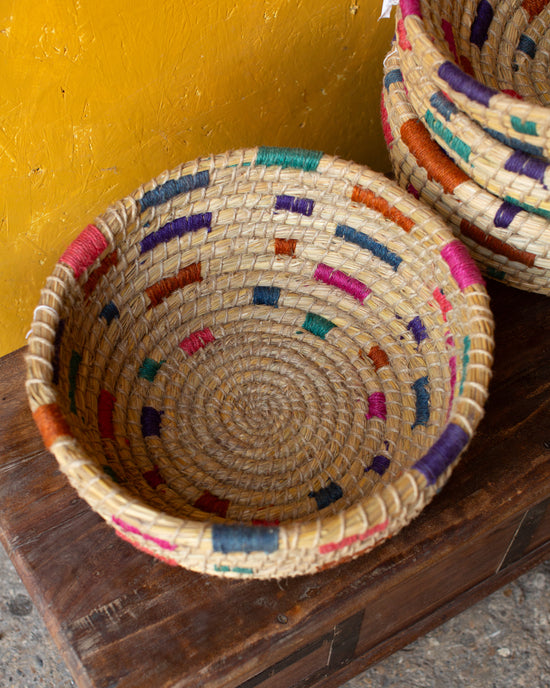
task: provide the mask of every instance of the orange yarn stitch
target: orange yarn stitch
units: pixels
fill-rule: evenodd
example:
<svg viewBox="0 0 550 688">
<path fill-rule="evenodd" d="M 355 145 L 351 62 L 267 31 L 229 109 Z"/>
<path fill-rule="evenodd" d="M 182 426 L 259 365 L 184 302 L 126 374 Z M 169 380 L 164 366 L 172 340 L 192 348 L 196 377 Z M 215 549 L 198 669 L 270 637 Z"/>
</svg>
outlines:
<svg viewBox="0 0 550 688">
<path fill-rule="evenodd" d="M 407 232 L 411 230 L 414 225 L 413 221 L 396 208 L 392 206 L 384 199 L 376 195 L 372 191 L 357 185 L 353 189 L 351 197 L 352 201 L 359 202 L 379 212 L 387 218 L 391 220 Z"/>
<path fill-rule="evenodd" d="M 52 403 L 39 406 L 33 414 L 33 418 L 39 430 L 47 449 L 61 436 L 72 436 L 70 429 L 59 407 L 56 403 Z"/>
<path fill-rule="evenodd" d="M 518 249 L 485 232 L 476 226 L 462 219 L 460 226 L 461 231 L 466 237 L 470 238 L 478 244 L 485 247 L 496 254 L 502 255 L 513 261 L 521 263 L 529 267 L 533 267 L 536 258 L 535 254 Z"/>
<path fill-rule="evenodd" d="M 469 180 L 467 174 L 460 170 L 435 142 L 431 138 L 429 133 L 422 123 L 417 119 L 411 119 L 402 124 L 400 131 L 401 137 L 411 153 L 417 160 L 420 166 L 425 168 L 430 178 L 440 183 L 446 193 L 452 193 L 459 184 Z"/>
<path fill-rule="evenodd" d="M 149 308 L 157 306 L 160 303 L 172 293 L 177 290 L 197 281 L 202 281 L 201 270 L 201 263 L 197 262 L 181 269 L 175 276 L 163 279 L 156 283 L 145 289 L 146 294 L 149 296 L 150 302 Z"/>
</svg>

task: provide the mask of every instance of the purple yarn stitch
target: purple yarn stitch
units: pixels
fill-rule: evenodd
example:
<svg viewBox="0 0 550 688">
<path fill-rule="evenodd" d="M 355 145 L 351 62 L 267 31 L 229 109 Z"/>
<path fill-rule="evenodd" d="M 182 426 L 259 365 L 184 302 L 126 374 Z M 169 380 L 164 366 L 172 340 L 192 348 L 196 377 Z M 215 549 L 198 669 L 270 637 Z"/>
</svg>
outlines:
<svg viewBox="0 0 550 688">
<path fill-rule="evenodd" d="M 429 485 L 434 484 L 442 473 L 452 464 L 469 441 L 469 435 L 459 426 L 451 422 L 445 429 L 439 438 L 432 446 L 429 450 L 413 467 L 425 476 Z"/>
<path fill-rule="evenodd" d="M 470 41 L 476 45 L 481 49 L 488 36 L 488 31 L 493 18 L 494 13 L 493 8 L 487 0 L 480 0 L 477 10 L 477 14 L 472 24 L 471 29 Z"/>
<path fill-rule="evenodd" d="M 168 223 L 158 230 L 144 237 L 140 244 L 142 254 L 153 249 L 158 244 L 167 242 L 174 238 L 179 237 L 188 232 L 194 232 L 202 228 L 206 228 L 210 231 L 212 217 L 212 213 L 202 213 L 179 218 L 173 221 Z"/>
<path fill-rule="evenodd" d="M 498 210 L 493 221 L 495 226 L 498 227 L 507 228 L 511 223 L 515 217 L 521 210 L 521 208 L 509 202 L 505 201 L 501 205 Z"/>
<path fill-rule="evenodd" d="M 521 151 L 515 151 L 508 159 L 505 164 L 505 169 L 508 171 L 524 175 L 536 180 L 543 184 L 545 189 L 544 180 L 544 176 L 548 164 Z"/>
<path fill-rule="evenodd" d="M 438 75 L 452 87 L 456 91 L 462 93 L 471 99 L 487 107 L 492 96 L 497 95 L 498 91 L 480 84 L 476 79 L 466 74 L 456 65 L 450 61 L 446 61 L 438 68 Z"/>
</svg>

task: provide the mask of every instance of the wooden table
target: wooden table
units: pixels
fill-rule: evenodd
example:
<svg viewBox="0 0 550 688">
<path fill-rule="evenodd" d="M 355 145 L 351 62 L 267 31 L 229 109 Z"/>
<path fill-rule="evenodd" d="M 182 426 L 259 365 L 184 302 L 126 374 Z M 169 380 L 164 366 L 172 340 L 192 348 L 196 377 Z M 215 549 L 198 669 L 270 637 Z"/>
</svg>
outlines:
<svg viewBox="0 0 550 688">
<path fill-rule="evenodd" d="M 124 543 L 79 499 L 44 448 L 31 420 L 24 393 L 23 351 L 17 351 L 0 360 L 0 537 L 43 617 L 79 688 L 179 688 L 197 686 L 233 688 L 299 688 L 336 686 L 550 556 L 550 299 L 489 284 L 497 326 L 494 374 L 486 415 L 466 455 L 441 493 L 407 529 L 362 558 L 320 574 L 283 581 L 233 581 L 211 578 L 162 564 Z"/>
</svg>

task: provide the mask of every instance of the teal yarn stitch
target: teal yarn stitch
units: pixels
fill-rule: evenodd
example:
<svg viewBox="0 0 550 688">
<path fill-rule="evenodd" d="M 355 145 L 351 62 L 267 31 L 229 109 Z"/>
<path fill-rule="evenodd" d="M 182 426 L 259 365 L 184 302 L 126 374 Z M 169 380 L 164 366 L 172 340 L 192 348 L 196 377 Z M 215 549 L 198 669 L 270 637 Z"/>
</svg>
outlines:
<svg viewBox="0 0 550 688">
<path fill-rule="evenodd" d="M 285 168 L 293 168 L 302 169 L 305 171 L 315 171 L 320 161 L 323 156 L 323 152 L 296 148 L 260 147 L 256 159 L 255 165 L 278 166 Z"/>
<path fill-rule="evenodd" d="M 466 374 L 467 367 L 469 363 L 469 359 L 470 343 L 471 345 L 470 338 L 467 334 L 464 338 L 463 345 L 464 348 L 462 362 L 462 376 L 459 389 L 459 394 L 462 395 L 463 391 Z"/>
<path fill-rule="evenodd" d="M 139 369 L 138 374 L 138 378 L 143 378 L 149 381 L 149 382 L 153 382 L 156 375 L 165 360 L 156 361 L 148 357 L 146 357 L 143 361 Z"/>
<path fill-rule="evenodd" d="M 308 312 L 303 325 L 302 328 L 323 339 L 325 339 L 326 335 L 332 328 L 336 327 L 335 323 L 315 313 Z"/>
<path fill-rule="evenodd" d="M 519 117 L 515 116 L 511 116 L 510 119 L 511 124 L 514 130 L 520 133 L 537 136 L 537 130 L 536 123 L 532 121 L 527 121 L 523 122 Z"/>
<path fill-rule="evenodd" d="M 467 162 L 468 162 L 471 151 L 471 147 L 455 135 L 438 120 L 436 120 L 433 114 L 430 110 L 427 110 L 425 114 L 425 120 L 428 125 L 436 135 L 446 142 L 448 146 Z"/>
</svg>

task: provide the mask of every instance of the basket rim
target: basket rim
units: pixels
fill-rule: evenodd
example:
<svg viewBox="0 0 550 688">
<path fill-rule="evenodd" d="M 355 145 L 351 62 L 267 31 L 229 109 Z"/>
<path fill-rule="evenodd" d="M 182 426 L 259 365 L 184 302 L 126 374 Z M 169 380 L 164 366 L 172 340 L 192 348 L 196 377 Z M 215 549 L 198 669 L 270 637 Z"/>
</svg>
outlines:
<svg viewBox="0 0 550 688">
<path fill-rule="evenodd" d="M 527 145 L 523 150 L 512 147 L 492 136 L 475 121 L 455 106 L 429 77 L 418 71 L 419 65 L 412 51 L 399 50 L 400 63 L 412 107 L 424 122 L 432 135 L 458 166 L 462 169 L 478 184 L 495 195 L 509 197 L 520 203 L 527 196 L 535 214 L 540 208 L 548 214 L 550 210 L 550 190 L 544 180 L 549 165 L 527 150 Z"/>
<path fill-rule="evenodd" d="M 429 185 L 435 182 L 440 185 L 445 194 L 455 198 L 460 204 L 460 215 L 468 221 L 520 251 L 526 251 L 533 254 L 533 266 L 545 270 L 550 269 L 540 262 L 548 261 L 550 246 L 550 222 L 539 214 L 531 213 L 520 206 L 499 197 L 478 184 L 448 156 L 430 168 L 411 151 L 417 167 L 427 171 Z M 426 136 L 432 142 L 424 154 L 429 160 L 434 146 L 440 148 L 425 125 L 421 121 L 411 102 L 404 85 L 399 54 L 394 44 L 384 61 L 385 74 L 383 92 L 396 102 L 395 108 L 387 108 L 388 125 L 391 129 L 393 138 L 402 141 L 401 130 L 404 121 L 416 123 L 424 129 Z M 495 224 L 496 213 L 506 214 L 507 201 L 514 216 L 509 223 L 500 219 L 500 225 Z"/>
<path fill-rule="evenodd" d="M 550 117 L 548 108 L 540 104 L 521 100 L 499 89 L 490 88 L 468 73 L 455 61 L 450 61 L 432 40 L 430 30 L 424 19 L 422 12 L 422 0 L 399 0 L 396 16 L 396 22 L 402 21 L 406 31 L 407 39 L 429 77 L 442 89 L 451 95 L 453 101 L 472 118 L 489 125 L 494 129 L 498 129 L 505 135 L 512 136 L 532 144 L 543 142 L 546 156 L 550 153 Z M 536 127 L 536 132 L 533 136 L 532 128 L 529 123 Z M 512 119 L 518 123 L 515 128 Z"/>
<path fill-rule="evenodd" d="M 108 208 L 92 225 L 97 233 L 93 256 L 75 265 L 71 252 L 80 241 L 78 236 L 59 260 L 42 293 L 34 315 L 27 350 L 27 394 L 32 412 L 48 448 L 55 456 L 63 472 L 84 499 L 93 491 L 112 524 L 128 538 L 149 548 L 156 555 L 168 554 L 173 558 L 175 549 L 189 550 L 196 546 L 203 553 L 211 552 L 222 530 L 224 542 L 231 538 L 236 549 L 223 554 L 240 556 L 258 551 L 273 559 L 293 551 L 306 558 L 314 551 L 320 556 L 316 567 L 327 561 L 337 561 L 341 555 L 364 550 L 366 546 L 389 536 L 403 525 L 403 504 L 410 510 L 419 509 L 446 480 L 472 436 L 483 413 L 492 364 L 493 322 L 486 289 L 474 263 L 467 253 L 459 252 L 453 265 L 441 257 L 441 262 L 448 270 L 448 278 L 467 303 L 473 315 L 468 322 L 470 341 L 469 359 L 477 361 L 468 370 L 462 392 L 455 396 L 455 403 L 447 423 L 425 456 L 374 495 L 367 496 L 333 515 L 300 519 L 276 525 L 223 524 L 182 519 L 162 513 L 130 495 L 133 511 L 127 509 L 128 492 L 105 474 L 71 433 L 68 421 L 59 412 L 56 389 L 51 380 L 51 358 L 59 313 L 67 296 L 116 244 L 117 228 L 130 224 L 142 211 L 147 195 L 157 194 L 169 183 L 189 175 L 229 167 L 271 166 L 318 180 L 336 168 L 348 180 L 369 190 L 379 198 L 379 212 L 388 218 L 398 213 L 412 222 L 411 235 L 430 239 L 439 253 L 460 243 L 435 213 L 418 202 L 383 175 L 361 165 L 332 156 L 299 149 L 280 149 L 260 146 L 197 159 L 163 173 Z M 468 268 L 473 274 L 461 283 L 457 273 Z M 48 431 L 42 416 L 55 425 Z"/>
</svg>

